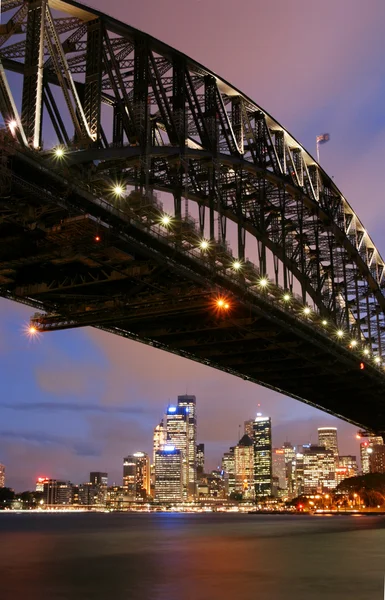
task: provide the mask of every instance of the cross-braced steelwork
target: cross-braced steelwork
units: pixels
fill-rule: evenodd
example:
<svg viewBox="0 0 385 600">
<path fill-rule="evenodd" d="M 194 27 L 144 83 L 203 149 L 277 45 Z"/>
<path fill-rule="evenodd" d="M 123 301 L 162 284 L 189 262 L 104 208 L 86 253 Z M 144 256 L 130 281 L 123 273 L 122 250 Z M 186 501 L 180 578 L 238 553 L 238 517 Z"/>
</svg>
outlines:
<svg viewBox="0 0 385 600">
<path fill-rule="evenodd" d="M 384 261 L 356 214 L 330 178 L 292 136 L 252 100 L 201 65 L 152 37 L 76 2 L 57 0 L 2 0 L 3 23 L 0 29 L 0 110 L 5 124 L 1 136 L 0 295 L 31 305 L 42 311 L 32 319 L 34 328 L 41 331 L 91 325 L 171 351 L 281 391 L 374 430 L 385 430 L 385 411 L 383 407 L 385 331 Z"/>
</svg>

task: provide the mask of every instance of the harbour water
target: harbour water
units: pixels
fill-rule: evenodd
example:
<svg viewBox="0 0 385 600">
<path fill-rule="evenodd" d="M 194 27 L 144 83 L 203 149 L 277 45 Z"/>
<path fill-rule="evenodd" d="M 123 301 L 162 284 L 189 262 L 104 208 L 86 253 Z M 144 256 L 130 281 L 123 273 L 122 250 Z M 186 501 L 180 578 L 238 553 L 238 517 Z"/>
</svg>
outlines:
<svg viewBox="0 0 385 600">
<path fill-rule="evenodd" d="M 62 514 L 22 514 L 0 513 L 0 599 L 5 600 L 26 598 L 33 600 L 184 600 L 382 600 L 384 596 L 385 548 L 385 517 L 343 516 L 335 517 L 315 516 L 216 514 Z"/>
</svg>

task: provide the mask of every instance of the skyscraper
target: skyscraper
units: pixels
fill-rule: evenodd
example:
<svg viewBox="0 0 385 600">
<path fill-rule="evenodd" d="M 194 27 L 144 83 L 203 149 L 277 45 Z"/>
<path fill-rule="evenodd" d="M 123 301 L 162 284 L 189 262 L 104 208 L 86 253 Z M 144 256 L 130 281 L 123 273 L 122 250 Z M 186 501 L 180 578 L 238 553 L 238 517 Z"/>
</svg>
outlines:
<svg viewBox="0 0 385 600">
<path fill-rule="evenodd" d="M 324 447 L 328 450 L 331 450 L 338 461 L 339 453 L 338 448 L 337 431 L 337 427 L 319 427 L 318 430 L 318 445 Z"/>
<path fill-rule="evenodd" d="M 253 499 L 255 495 L 254 482 L 254 451 L 253 442 L 248 435 L 245 434 L 234 448 L 234 460 L 235 482 L 235 491 L 242 494 L 243 499 Z"/>
<path fill-rule="evenodd" d="M 46 505 L 70 505 L 72 501 L 72 491 L 73 485 L 68 481 L 60 481 L 49 479 L 50 480 L 45 480 L 43 494 L 44 492 L 44 501 Z"/>
<path fill-rule="evenodd" d="M 0 464 L 0 488 L 5 487 L 5 466 L 2 464 Z"/>
<path fill-rule="evenodd" d="M 185 500 L 188 496 L 189 478 L 189 434 L 190 432 L 188 419 L 189 417 L 189 407 L 185 406 L 169 406 L 167 410 L 167 445 L 171 446 L 181 451 L 183 470 L 183 482 L 184 494 Z M 196 455 L 196 449 L 194 453 Z"/>
<path fill-rule="evenodd" d="M 177 449 L 173 446 L 166 445 L 163 450 L 157 450 L 155 458 L 155 498 L 160 502 L 181 502 L 183 499 L 183 459 L 181 450 Z"/>
<path fill-rule="evenodd" d="M 376 444 L 371 448 L 372 452 L 369 453 L 370 473 L 378 473 L 385 474 L 385 445 L 381 444 Z"/>
<path fill-rule="evenodd" d="M 162 449 L 166 443 L 167 439 L 167 432 L 165 424 L 163 418 L 159 424 L 155 427 L 153 437 L 153 464 L 155 464 L 155 457 L 156 451 Z"/>
<path fill-rule="evenodd" d="M 203 474 L 205 470 L 205 447 L 203 443 L 201 443 L 197 445 L 196 449 L 196 453 L 197 475 L 197 479 L 199 479 Z"/>
<path fill-rule="evenodd" d="M 372 436 L 360 444 L 360 453 L 362 474 L 366 474 L 370 473 L 370 456 L 373 451 L 373 447 L 377 445 L 383 445 L 383 438 L 380 436 Z"/>
<path fill-rule="evenodd" d="M 303 492 L 306 494 L 319 493 L 332 490 L 336 487 L 336 463 L 334 454 L 332 449 L 328 450 L 323 446 L 308 445 L 303 447 Z"/>
<path fill-rule="evenodd" d="M 287 488 L 286 468 L 285 455 L 285 450 L 282 448 L 274 448 L 272 452 L 272 469 L 273 477 L 276 477 L 278 480 L 278 485 L 279 489 L 284 490 Z"/>
<path fill-rule="evenodd" d="M 226 494 L 230 496 L 235 490 L 235 460 L 234 447 L 230 447 L 228 452 L 224 453 L 222 460 L 222 468 Z"/>
<path fill-rule="evenodd" d="M 145 500 L 150 494 L 150 463 L 148 455 L 143 452 L 137 452 L 132 455 L 125 457 L 123 461 L 123 485 L 125 493 L 131 501 Z"/>
<path fill-rule="evenodd" d="M 94 484 L 95 485 L 102 485 L 107 486 L 108 484 L 108 473 L 102 472 L 91 472 L 90 475 L 90 483 Z"/>
<path fill-rule="evenodd" d="M 254 431 L 253 427 L 254 425 L 254 421 L 255 420 L 252 419 L 244 421 L 244 434 L 248 436 L 252 441 L 253 439 Z"/>
<path fill-rule="evenodd" d="M 188 409 L 187 422 L 188 452 L 186 457 L 188 461 L 188 485 L 189 495 L 193 498 L 196 494 L 197 472 L 196 442 L 197 430 L 196 398 L 194 395 L 186 395 L 178 395 L 178 406 Z"/>
<path fill-rule="evenodd" d="M 272 449 L 271 426 L 271 417 L 264 417 L 259 413 L 254 421 L 253 427 L 254 453 L 254 473 L 255 495 L 256 499 L 272 495 Z"/>
</svg>

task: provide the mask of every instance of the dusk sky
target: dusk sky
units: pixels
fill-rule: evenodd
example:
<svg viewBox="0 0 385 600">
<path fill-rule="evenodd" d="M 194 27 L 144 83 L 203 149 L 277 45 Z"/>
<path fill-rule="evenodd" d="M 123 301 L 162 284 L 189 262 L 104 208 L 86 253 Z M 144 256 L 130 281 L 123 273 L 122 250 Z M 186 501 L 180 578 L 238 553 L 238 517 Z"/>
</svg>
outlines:
<svg viewBox="0 0 385 600">
<path fill-rule="evenodd" d="M 138 450 L 152 452 L 152 432 L 168 403 L 186 391 L 198 397 L 198 441 L 206 444 L 208 467 L 214 468 L 227 448 L 237 442 L 239 424 L 255 415 L 258 409 L 273 418 L 273 445 L 279 445 L 287 439 L 294 443 L 317 442 L 317 426 L 338 425 L 341 453 L 359 454 L 359 445 L 355 437 L 356 429 L 317 410 L 258 386 L 169 354 L 89 328 L 46 334 L 33 343 L 22 334 L 33 310 L 1 299 L 0 328 L 0 462 L 6 465 L 6 484 L 19 491 L 32 488 L 38 475 L 69 479 L 76 483 L 87 481 L 90 470 L 108 471 L 110 482 L 122 483 L 122 456 Z M 321 148 L 321 163 L 358 213 L 383 255 L 385 244 L 382 233 L 385 222 L 385 86 L 384 39 L 385 3 L 381 0 L 325 0 L 321 2 L 274 0 L 262 2 L 258 0 L 143 0 L 136 2 L 89 0 L 88 4 L 157 37 L 202 63 L 251 97 L 285 127 L 314 155 L 316 134 L 330 133 L 331 141 Z"/>
</svg>

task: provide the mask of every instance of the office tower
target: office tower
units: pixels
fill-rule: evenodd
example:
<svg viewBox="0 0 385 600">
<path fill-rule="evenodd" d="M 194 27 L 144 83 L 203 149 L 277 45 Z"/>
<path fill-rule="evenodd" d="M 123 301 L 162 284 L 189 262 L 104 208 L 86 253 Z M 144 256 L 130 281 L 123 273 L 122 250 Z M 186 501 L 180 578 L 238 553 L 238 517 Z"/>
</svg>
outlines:
<svg viewBox="0 0 385 600">
<path fill-rule="evenodd" d="M 49 481 L 49 478 L 43 477 L 39 477 L 36 482 L 35 491 L 38 492 L 43 492 L 44 490 L 44 484 Z"/>
<path fill-rule="evenodd" d="M 0 488 L 5 487 L 5 466 L 2 464 L 0 464 Z"/>
<path fill-rule="evenodd" d="M 131 501 L 138 501 L 145 500 L 150 494 L 150 463 L 148 455 L 143 452 L 137 452 L 132 455 L 125 457 L 123 463 L 123 486 L 125 493 Z"/>
<path fill-rule="evenodd" d="M 186 457 L 188 461 L 188 488 L 190 497 L 193 499 L 196 493 L 197 473 L 196 441 L 197 429 L 196 397 L 192 395 L 178 395 L 178 406 L 186 409 L 188 413 L 187 420 L 188 453 Z"/>
<path fill-rule="evenodd" d="M 205 447 L 203 443 L 197 445 L 196 449 L 196 453 L 197 475 L 197 479 L 200 479 L 203 474 L 205 471 Z"/>
<path fill-rule="evenodd" d="M 254 420 L 252 419 L 250 420 L 248 420 L 244 421 L 244 434 L 248 436 L 252 441 L 253 439 L 254 432 L 253 428 L 254 424 Z"/>
<path fill-rule="evenodd" d="M 380 436 L 372 436 L 360 444 L 360 450 L 361 466 L 362 474 L 368 474 L 370 471 L 370 455 L 374 446 L 379 445 L 383 445 L 383 438 Z"/>
<path fill-rule="evenodd" d="M 350 455 L 339 456 L 339 467 L 342 468 L 346 468 L 347 470 L 347 477 L 353 477 L 358 475 L 358 467 L 357 460 L 356 456 Z"/>
<path fill-rule="evenodd" d="M 91 472 L 90 475 L 90 483 L 94 484 L 95 485 L 102 485 L 107 486 L 108 484 L 108 473 L 102 472 Z"/>
<path fill-rule="evenodd" d="M 234 447 L 230 447 L 228 452 L 224 453 L 222 460 L 222 466 L 224 485 L 225 490 L 227 495 L 229 496 L 235 492 L 235 458 Z"/>
<path fill-rule="evenodd" d="M 318 446 L 324 446 L 327 450 L 331 450 L 336 458 L 337 460 L 339 456 L 338 446 L 337 433 L 337 427 L 319 427 L 318 430 Z"/>
<path fill-rule="evenodd" d="M 296 488 L 295 479 L 295 468 L 296 448 L 288 441 L 284 442 L 283 447 L 285 459 L 286 479 L 286 489 L 288 493 L 289 497 L 295 497 L 296 493 L 295 492 Z"/>
<path fill-rule="evenodd" d="M 264 417 L 259 413 L 253 423 L 254 459 L 254 475 L 255 495 L 256 499 L 263 497 L 267 497 L 272 495 L 272 450 L 271 427 L 271 417 Z"/>
<path fill-rule="evenodd" d="M 385 445 L 381 444 L 376 444 L 368 450 L 372 450 L 372 452 L 369 452 L 369 459 L 370 473 L 378 473 L 385 474 Z"/>
<path fill-rule="evenodd" d="M 43 491 L 44 497 L 44 501 L 46 505 L 71 505 L 72 499 L 72 486 L 71 482 L 67 481 L 60 481 L 52 479 L 49 479 L 44 482 L 44 487 Z"/>
<path fill-rule="evenodd" d="M 153 464 L 155 464 L 155 455 L 157 450 L 163 449 L 164 445 L 166 445 L 167 439 L 167 432 L 165 424 L 163 418 L 159 424 L 155 427 L 153 437 Z"/>
<path fill-rule="evenodd" d="M 189 473 L 189 426 L 188 421 L 189 411 L 189 407 L 183 406 L 168 406 L 166 417 L 167 421 L 167 445 L 172 446 L 181 451 L 183 470 L 183 476 L 184 498 L 187 499 L 188 495 Z"/>
<path fill-rule="evenodd" d="M 183 499 L 183 458 L 181 450 L 170 445 L 166 445 L 163 450 L 157 450 L 155 458 L 155 497 L 158 502 L 181 502 Z"/>
<path fill-rule="evenodd" d="M 293 478 L 292 497 L 301 496 L 304 492 L 304 456 L 302 452 L 297 452 L 295 458 L 292 462 Z"/>
<path fill-rule="evenodd" d="M 234 450 L 234 461 L 235 483 L 235 492 L 242 494 L 242 499 L 253 499 L 255 495 L 254 484 L 254 452 L 253 441 L 246 433 L 240 440 Z"/>
<path fill-rule="evenodd" d="M 273 477 L 278 478 L 278 488 L 281 490 L 286 490 L 287 486 L 286 469 L 285 454 L 285 450 L 282 448 L 274 448 L 272 451 L 272 471 Z"/>
<path fill-rule="evenodd" d="M 335 457 L 332 449 L 328 450 L 323 446 L 309 445 L 303 447 L 303 493 L 310 494 L 319 493 L 332 490 L 336 487 L 336 466 Z"/>
</svg>

